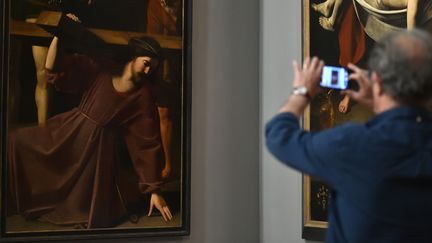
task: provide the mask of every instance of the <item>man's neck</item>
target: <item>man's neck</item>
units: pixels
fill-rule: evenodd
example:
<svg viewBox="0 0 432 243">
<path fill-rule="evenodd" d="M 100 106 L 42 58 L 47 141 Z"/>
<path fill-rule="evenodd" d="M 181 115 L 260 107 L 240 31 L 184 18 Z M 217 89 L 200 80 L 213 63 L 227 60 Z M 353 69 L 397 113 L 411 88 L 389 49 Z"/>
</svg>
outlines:
<svg viewBox="0 0 432 243">
<path fill-rule="evenodd" d="M 116 91 L 120 93 L 127 93 L 133 91 L 135 88 L 135 86 L 132 80 L 131 63 L 127 63 L 125 67 L 123 72 L 122 75 L 116 76 L 113 77 L 113 85 Z"/>
<path fill-rule="evenodd" d="M 375 114 L 379 114 L 383 112 L 387 111 L 391 109 L 396 108 L 401 106 L 401 104 L 388 95 L 384 95 L 382 96 L 375 99 L 377 99 L 374 103 L 374 110 Z"/>
</svg>

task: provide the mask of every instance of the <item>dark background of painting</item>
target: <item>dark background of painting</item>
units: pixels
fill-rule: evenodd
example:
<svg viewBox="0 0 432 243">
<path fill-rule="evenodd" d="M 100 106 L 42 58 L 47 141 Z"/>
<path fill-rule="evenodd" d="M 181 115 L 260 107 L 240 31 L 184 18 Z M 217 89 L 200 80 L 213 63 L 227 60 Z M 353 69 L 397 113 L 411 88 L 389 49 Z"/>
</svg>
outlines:
<svg viewBox="0 0 432 243">
<path fill-rule="evenodd" d="M 347 113 L 343 114 L 338 111 L 338 107 L 339 103 L 343 98 L 337 90 L 331 91 L 327 89 L 324 93 L 319 95 L 312 101 L 311 106 L 310 119 L 311 123 L 310 125 L 311 131 L 317 131 L 335 126 L 347 122 L 364 122 L 373 114 L 352 101 Z M 330 31 L 326 30 L 319 25 L 319 18 L 321 15 L 310 8 L 310 56 L 317 56 L 325 61 L 326 65 L 336 66 L 340 66 L 339 59 L 340 53 L 338 35 L 338 25 L 335 26 L 335 31 Z M 322 221 L 327 221 L 327 211 L 328 207 L 322 207 L 322 194 L 319 201 L 318 196 L 323 189 L 322 188 L 330 189 L 325 183 L 315 178 L 311 178 L 311 185 L 310 196 L 311 220 Z M 365 61 L 374 42 L 366 35 L 366 51 L 359 64 L 362 68 L 366 65 Z M 352 1 L 344 1 L 341 11 L 341 13 L 346 9 L 346 5 Z M 355 87 L 355 83 L 351 82 L 349 86 Z M 319 3 L 323 1 L 312 1 L 310 3 Z M 328 203 L 329 200 L 324 200 Z"/>
</svg>

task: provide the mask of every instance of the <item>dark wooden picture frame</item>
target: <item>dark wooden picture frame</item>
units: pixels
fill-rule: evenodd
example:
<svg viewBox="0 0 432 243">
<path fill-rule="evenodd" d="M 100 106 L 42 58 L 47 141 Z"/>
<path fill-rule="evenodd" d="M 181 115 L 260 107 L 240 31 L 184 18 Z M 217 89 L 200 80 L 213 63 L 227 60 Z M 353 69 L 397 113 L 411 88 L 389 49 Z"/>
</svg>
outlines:
<svg viewBox="0 0 432 243">
<path fill-rule="evenodd" d="M 190 234 L 190 193 L 191 85 L 191 46 L 192 0 L 176 0 L 156 1 L 161 4 L 160 11 L 165 11 L 160 22 L 173 20 L 172 30 L 160 23 L 160 29 L 149 27 L 149 18 L 155 17 L 159 14 L 147 6 L 154 0 L 129 0 L 125 1 L 109 0 L 80 0 L 75 3 L 67 6 L 68 0 L 3 0 L 1 4 L 1 99 L 1 151 L 2 160 L 0 164 L 1 180 L 0 242 L 94 239 L 104 238 L 181 236 Z M 168 114 L 170 124 L 169 143 L 166 145 L 161 131 L 162 160 L 166 161 L 169 155 L 171 167 L 163 185 L 156 191 L 163 196 L 173 215 L 173 220 L 166 223 L 155 208 L 151 217 L 147 216 L 150 196 L 142 194 L 138 201 L 134 201 L 134 212 L 123 217 L 108 227 L 90 227 L 86 224 L 56 225 L 34 219 L 29 219 L 17 214 L 9 215 L 10 200 L 9 195 L 10 186 L 9 155 L 9 134 L 16 129 L 29 126 L 36 127 L 41 123 L 34 95 L 38 69 L 32 46 L 48 47 L 53 37 L 58 35 L 66 38 L 76 35 L 73 40 L 80 43 L 68 47 L 70 51 L 96 56 L 108 52 L 113 54 L 110 58 L 114 59 L 126 52 L 128 40 L 134 37 L 147 36 L 156 40 L 162 48 L 163 60 L 159 63 L 158 71 L 151 75 L 152 82 L 157 79 L 169 81 L 169 85 L 153 85 L 152 94 L 158 107 L 165 107 L 163 101 L 159 102 L 159 98 L 167 100 Z M 52 89 L 49 97 L 50 105 L 47 121 L 54 116 L 70 110 L 80 102 L 80 96 L 73 96 Z M 122 141 L 116 141 L 116 156 L 123 156 L 128 163 L 121 172 L 123 166 L 115 167 L 116 179 L 123 178 L 138 183 L 127 145 Z M 65 13 L 76 11 L 87 17 L 88 22 L 70 24 L 65 18 Z M 86 4 L 93 8 L 80 9 Z M 118 173 L 123 173 L 123 177 L 116 177 Z M 33 21 L 29 22 L 30 17 L 35 17 Z M 167 20 L 167 15 L 174 18 Z M 27 7 L 32 6 L 31 12 Z"/>
</svg>

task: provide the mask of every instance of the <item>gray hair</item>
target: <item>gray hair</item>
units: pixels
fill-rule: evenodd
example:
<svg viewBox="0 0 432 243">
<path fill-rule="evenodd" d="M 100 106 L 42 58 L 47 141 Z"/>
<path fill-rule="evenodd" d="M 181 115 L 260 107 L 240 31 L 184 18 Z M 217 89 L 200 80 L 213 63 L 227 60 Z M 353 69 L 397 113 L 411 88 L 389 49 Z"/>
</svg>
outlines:
<svg viewBox="0 0 432 243">
<path fill-rule="evenodd" d="M 404 104 L 422 104 L 431 100 L 432 92 L 432 38 L 429 33 L 416 29 L 411 31 L 405 31 L 393 32 L 386 36 L 378 42 L 370 53 L 369 62 L 369 69 L 376 72 L 381 78 L 384 92 L 388 94 L 395 100 Z"/>
</svg>

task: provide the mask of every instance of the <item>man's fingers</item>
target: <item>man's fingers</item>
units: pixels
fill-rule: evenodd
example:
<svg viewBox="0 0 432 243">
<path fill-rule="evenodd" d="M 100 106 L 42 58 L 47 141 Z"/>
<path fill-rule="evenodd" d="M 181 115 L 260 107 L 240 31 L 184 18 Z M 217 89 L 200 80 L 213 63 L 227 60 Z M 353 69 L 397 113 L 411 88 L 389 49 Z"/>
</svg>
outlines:
<svg viewBox="0 0 432 243">
<path fill-rule="evenodd" d="M 298 63 L 296 63 L 298 62 L 294 60 L 292 63 L 295 76 L 297 78 L 301 71 L 301 69 Z"/>
<path fill-rule="evenodd" d="M 358 92 L 351 90 L 346 90 L 341 94 L 346 95 L 356 101 L 359 101 L 361 96 L 362 95 Z"/>
<path fill-rule="evenodd" d="M 298 62 L 295 60 L 293 60 L 292 63 L 294 70 L 300 70 L 300 68 Z"/>
<path fill-rule="evenodd" d="M 321 75 L 323 71 L 323 68 L 325 64 L 323 60 L 320 60 L 318 63 L 317 70 L 316 68 L 317 75 Z"/>
<path fill-rule="evenodd" d="M 318 69 L 321 73 L 322 71 L 322 70 L 325 64 L 323 60 L 320 60 L 319 62 Z"/>
<path fill-rule="evenodd" d="M 354 71 L 350 76 L 349 79 L 353 79 L 358 81 L 359 85 L 362 84 L 364 85 L 368 83 L 365 82 L 369 79 L 366 74 L 367 74 L 367 71 L 362 69 L 355 65 L 351 63 L 349 63 L 348 66 L 348 68 Z"/>
<path fill-rule="evenodd" d="M 349 77 L 350 80 L 356 80 L 360 88 L 361 89 L 365 88 L 368 84 L 366 80 L 368 79 L 363 75 L 365 74 L 359 73 L 352 73 Z"/>
<path fill-rule="evenodd" d="M 306 57 L 306 58 L 303 63 L 303 69 L 305 69 L 309 67 L 311 59 L 309 58 L 311 57 Z"/>
<path fill-rule="evenodd" d="M 309 70 L 316 70 L 319 62 L 319 59 L 318 58 L 314 56 L 311 61 L 309 66 L 308 67 Z"/>
<path fill-rule="evenodd" d="M 348 63 L 347 67 L 350 69 L 355 73 L 367 73 L 367 70 L 361 68 L 351 63 Z"/>
<path fill-rule="evenodd" d="M 348 68 L 355 72 L 363 72 L 363 70 L 357 66 L 351 63 L 348 63 Z"/>
</svg>

